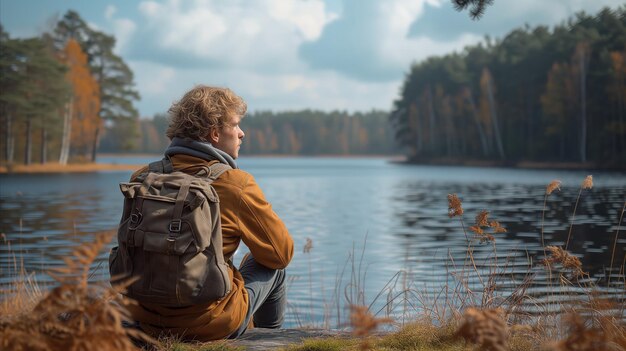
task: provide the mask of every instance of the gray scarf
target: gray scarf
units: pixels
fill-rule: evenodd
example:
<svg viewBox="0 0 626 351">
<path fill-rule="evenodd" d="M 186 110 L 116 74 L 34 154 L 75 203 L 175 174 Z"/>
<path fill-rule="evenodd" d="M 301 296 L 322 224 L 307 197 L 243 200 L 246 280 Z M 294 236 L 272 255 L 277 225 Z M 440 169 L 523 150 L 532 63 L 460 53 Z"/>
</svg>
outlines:
<svg viewBox="0 0 626 351">
<path fill-rule="evenodd" d="M 176 154 L 184 154 L 200 158 L 208 161 L 217 160 L 220 162 L 228 165 L 235 169 L 238 168 L 233 158 L 222 150 L 216 148 L 210 143 L 174 137 L 170 145 L 165 152 L 165 156 L 169 157 Z"/>
</svg>

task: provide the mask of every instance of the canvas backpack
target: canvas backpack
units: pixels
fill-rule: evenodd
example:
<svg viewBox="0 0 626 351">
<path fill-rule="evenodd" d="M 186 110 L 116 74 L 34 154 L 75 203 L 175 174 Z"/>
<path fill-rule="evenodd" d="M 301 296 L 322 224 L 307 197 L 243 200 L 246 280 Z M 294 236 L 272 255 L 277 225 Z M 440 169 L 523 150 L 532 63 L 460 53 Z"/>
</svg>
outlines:
<svg viewBox="0 0 626 351">
<path fill-rule="evenodd" d="M 224 172 L 232 167 L 218 162 L 192 176 L 180 171 L 174 171 L 168 158 L 149 164 L 148 170 L 132 182 L 119 183 L 124 197 L 124 208 L 118 231 L 118 246 L 112 249 L 109 259 L 109 265 L 112 283 L 124 278 L 136 279 L 126 290 L 126 295 L 140 302 L 146 302 L 175 307 L 187 306 L 220 300 L 230 292 L 231 283 L 223 253 L 221 224 L 218 195 L 211 184 Z"/>
</svg>

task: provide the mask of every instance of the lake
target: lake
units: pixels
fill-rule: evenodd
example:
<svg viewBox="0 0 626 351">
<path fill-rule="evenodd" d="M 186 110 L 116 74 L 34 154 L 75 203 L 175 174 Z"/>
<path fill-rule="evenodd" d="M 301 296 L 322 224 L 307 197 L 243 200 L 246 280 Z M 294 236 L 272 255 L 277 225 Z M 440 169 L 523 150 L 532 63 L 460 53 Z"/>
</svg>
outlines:
<svg viewBox="0 0 626 351">
<path fill-rule="evenodd" d="M 626 249 L 626 227 L 619 224 L 626 198 L 626 176 L 622 173 L 593 172 L 594 188 L 582 191 L 574 217 L 574 208 L 581 184 L 588 172 L 574 171 L 403 165 L 384 158 L 290 158 L 242 157 L 238 162 L 241 168 L 254 175 L 274 209 L 284 221 L 294 239 L 296 254 L 288 269 L 289 278 L 287 327 L 307 325 L 335 327 L 346 321 L 348 303 L 371 304 L 372 311 L 381 315 L 390 314 L 397 319 L 420 313 L 446 313 L 432 307 L 437 305 L 486 304 L 510 306 L 516 300 L 515 311 L 530 315 L 547 311 L 584 297 L 581 286 L 595 285 L 599 295 L 623 304 L 626 298 L 623 272 Z M 52 280 L 44 273 L 47 269 L 62 265 L 62 260 L 78 243 L 90 241 L 93 233 L 115 228 L 120 218 L 122 199 L 117 183 L 128 180 L 129 170 L 78 174 L 40 174 L 0 175 L 0 254 L 0 284 L 6 284 L 15 278 L 15 267 L 21 264 L 43 285 Z M 538 263 L 544 256 L 540 232 L 546 245 L 564 246 L 571 226 L 570 250 L 580 261 L 589 278 L 563 284 L 568 275 L 550 274 Z M 481 209 L 489 211 L 489 218 L 500 222 L 507 232 L 494 234 L 495 242 L 480 243 L 468 229 Z M 449 218 L 447 194 L 458 194 L 465 212 L 462 223 L 459 217 Z M 107 280 L 107 252 L 103 252 L 93 267 L 92 280 Z M 146 157 L 102 157 L 98 162 L 142 164 L 155 159 Z M 555 179 L 562 181 L 561 191 L 549 195 L 543 212 L 546 185 Z M 312 249 L 307 253 L 302 252 L 308 238 L 312 240 Z M 242 247 L 234 257 L 237 265 L 246 249 Z M 468 238 L 472 240 L 471 259 L 468 255 Z M 479 294 L 488 285 L 492 294 Z M 515 300 L 521 294 L 527 298 Z"/>
</svg>

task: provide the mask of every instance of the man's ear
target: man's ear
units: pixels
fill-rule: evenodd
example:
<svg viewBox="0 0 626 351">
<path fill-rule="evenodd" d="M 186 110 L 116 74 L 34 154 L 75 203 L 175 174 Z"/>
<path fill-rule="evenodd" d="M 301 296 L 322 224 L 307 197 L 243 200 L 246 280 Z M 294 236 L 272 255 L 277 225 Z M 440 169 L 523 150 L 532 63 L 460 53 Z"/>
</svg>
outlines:
<svg viewBox="0 0 626 351">
<path fill-rule="evenodd" d="M 209 141 L 213 144 L 217 143 L 219 140 L 219 133 L 218 128 L 211 128 L 209 134 Z"/>
</svg>

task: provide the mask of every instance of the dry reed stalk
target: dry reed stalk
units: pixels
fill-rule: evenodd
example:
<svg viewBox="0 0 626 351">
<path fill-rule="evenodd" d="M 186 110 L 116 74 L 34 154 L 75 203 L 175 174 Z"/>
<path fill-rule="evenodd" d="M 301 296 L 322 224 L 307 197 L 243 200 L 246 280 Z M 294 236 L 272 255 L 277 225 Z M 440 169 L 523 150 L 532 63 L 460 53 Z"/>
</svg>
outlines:
<svg viewBox="0 0 626 351">
<path fill-rule="evenodd" d="M 560 247 L 554 246 L 548 246 L 546 249 L 550 252 L 550 256 L 547 257 L 542 260 L 542 264 L 547 267 L 551 269 L 552 265 L 556 263 L 561 264 L 562 268 L 571 271 L 573 278 L 579 278 L 584 276 L 588 274 L 582 270 L 582 264 L 579 259 Z"/>
<path fill-rule="evenodd" d="M 303 253 L 310 253 L 311 249 L 313 248 L 313 244 L 312 239 L 311 239 L 307 237 L 306 240 L 306 242 L 303 248 Z"/>
<path fill-rule="evenodd" d="M 461 324 L 455 334 L 456 337 L 462 338 L 466 341 L 478 345 L 481 350 L 494 351 L 502 351 L 507 350 L 508 332 L 507 324 L 504 318 L 504 312 L 501 308 L 491 309 L 481 309 L 470 307 L 465 310 Z"/>
<path fill-rule="evenodd" d="M 448 202 L 448 216 L 451 218 L 458 216 L 460 220 L 467 242 L 469 243 L 469 239 L 466 232 L 465 227 L 462 216 L 464 212 L 461 201 L 456 194 L 447 194 Z"/>
<path fill-rule="evenodd" d="M 392 318 L 376 318 L 371 314 L 366 306 L 354 305 L 350 305 L 351 314 L 350 317 L 350 324 L 352 328 L 352 335 L 358 337 L 362 340 L 360 344 L 360 350 L 370 350 L 371 346 L 368 339 L 376 330 L 380 326 L 386 324 L 390 324 L 394 322 Z"/>
<path fill-rule="evenodd" d="M 22 265 L 18 274 L 11 283 L 9 287 L 5 289 L 0 289 L 0 295 L 5 296 L 5 297 L 0 304 L 0 315 L 6 318 L 10 318 L 14 316 L 18 316 L 26 310 L 32 310 L 37 303 L 44 295 L 40 286 L 35 278 L 34 274 L 28 274 Z"/>
<path fill-rule="evenodd" d="M 96 235 L 94 242 L 86 244 L 74 250 L 73 255 L 65 259 L 67 267 L 55 270 L 52 276 L 60 285 L 49 292 L 33 309 L 9 320 L 4 320 L 0 323 L 1 349 L 22 350 L 137 350 L 130 337 L 153 342 L 148 336 L 136 330 L 123 328 L 122 321 L 130 321 L 125 308 L 130 302 L 122 298 L 119 292 L 127 287 L 132 281 L 125 282 L 115 288 L 99 285 L 90 285 L 87 281 L 90 266 L 100 251 L 112 238 L 114 232 L 104 232 Z"/>
<path fill-rule="evenodd" d="M 313 302 L 313 295 L 312 272 L 312 267 L 310 255 L 306 255 L 308 256 L 308 262 L 309 284 L 309 291 L 310 297 L 309 305 L 310 303 L 309 309 L 310 309 L 309 313 L 310 323 L 312 324 L 314 323 Z M 303 253 L 310 254 L 310 252 L 313 247 L 313 243 L 311 239 L 307 237 L 306 242 L 303 248 Z"/>
<path fill-rule="evenodd" d="M 481 243 L 489 241 L 490 242 L 495 242 L 495 238 L 492 234 L 505 233 L 506 229 L 500 225 L 498 221 L 489 221 L 489 211 L 483 210 L 475 217 L 475 225 L 468 228 L 477 235 Z M 492 228 L 492 233 L 484 232 L 488 228 Z"/>
<path fill-rule="evenodd" d="M 553 180 L 547 185 L 546 190 L 546 195 L 548 195 L 552 194 L 555 190 L 560 191 L 561 181 L 559 180 Z"/>
<path fill-rule="evenodd" d="M 447 195 L 448 199 L 448 214 L 450 218 L 457 216 L 461 216 L 464 212 L 462 208 L 462 204 L 460 200 L 456 194 L 449 194 Z"/>
<path fill-rule="evenodd" d="M 625 201 L 621 212 L 617 227 L 612 251 L 610 267 L 609 278 L 608 282 L 610 287 L 610 282 L 613 270 L 613 265 L 615 254 L 617 242 L 618 237 L 623 218 L 624 214 L 626 211 L 626 201 Z"/>
<path fill-rule="evenodd" d="M 546 208 L 547 198 L 550 195 L 555 191 L 560 191 L 561 181 L 559 180 L 552 180 L 554 181 L 550 182 L 546 188 L 546 191 L 544 197 L 544 201 L 542 214 L 541 229 L 540 234 L 541 232 L 541 241 L 542 247 L 544 251 L 544 256 L 546 255 L 544 237 L 544 224 Z"/>
<path fill-rule="evenodd" d="M 580 198 L 583 190 L 590 189 L 594 186 L 593 185 L 592 175 L 589 175 L 582 181 L 578 196 L 576 200 L 571 222 L 565 247 L 565 251 L 566 249 L 567 251 L 570 240 L 576 212 L 579 201 Z"/>
</svg>

